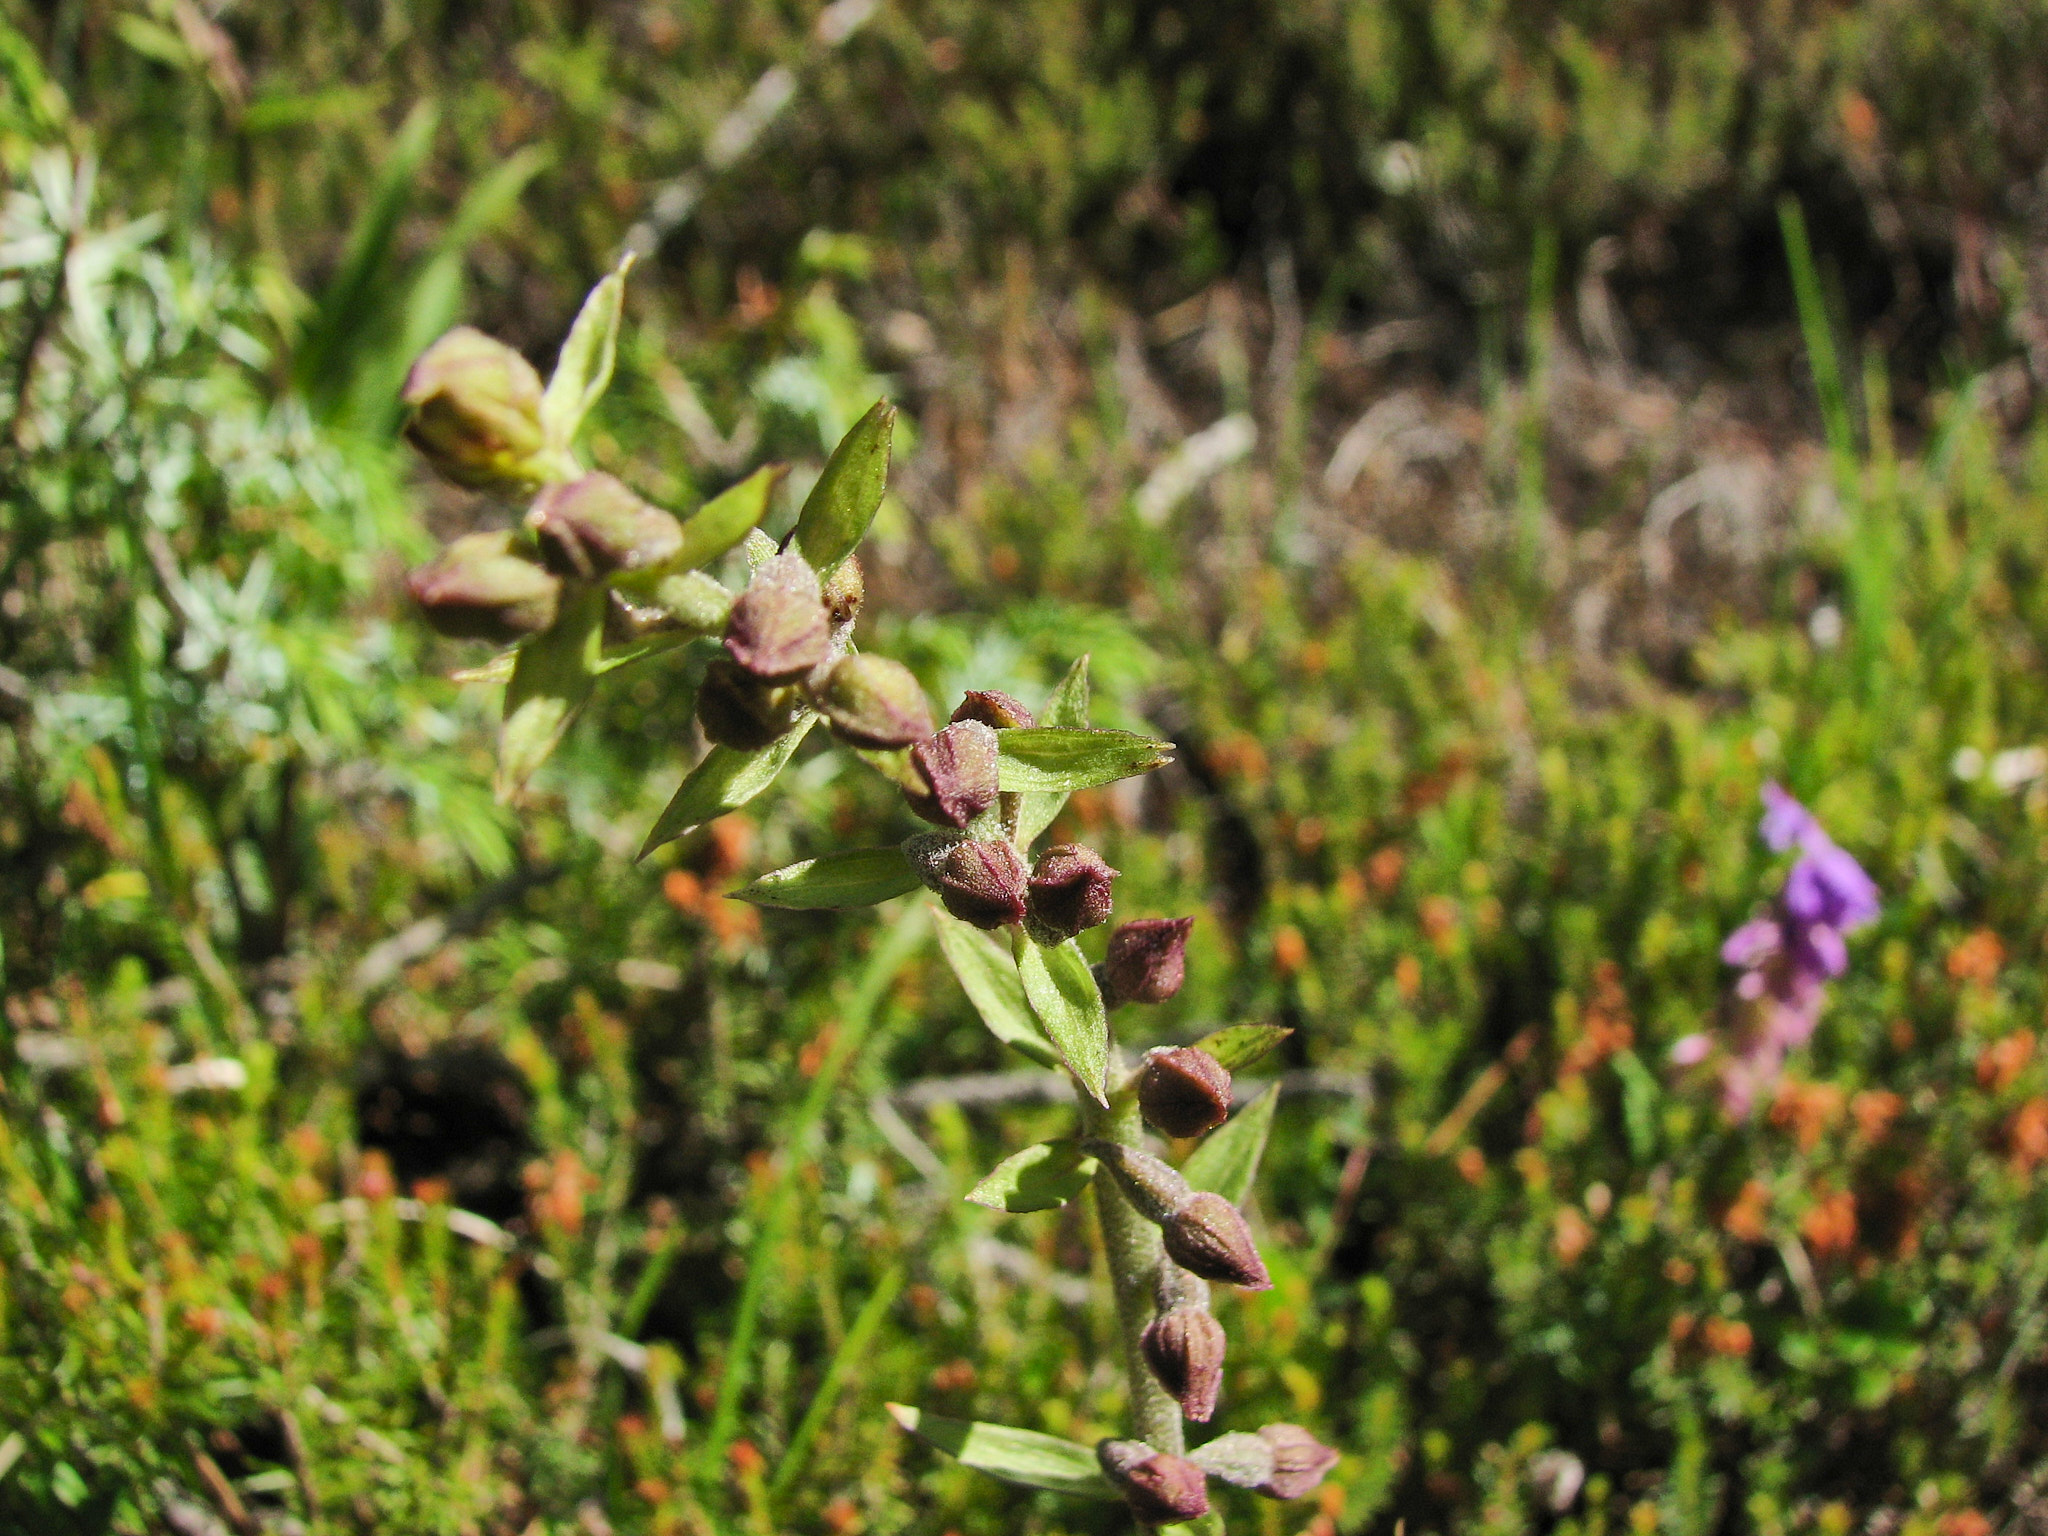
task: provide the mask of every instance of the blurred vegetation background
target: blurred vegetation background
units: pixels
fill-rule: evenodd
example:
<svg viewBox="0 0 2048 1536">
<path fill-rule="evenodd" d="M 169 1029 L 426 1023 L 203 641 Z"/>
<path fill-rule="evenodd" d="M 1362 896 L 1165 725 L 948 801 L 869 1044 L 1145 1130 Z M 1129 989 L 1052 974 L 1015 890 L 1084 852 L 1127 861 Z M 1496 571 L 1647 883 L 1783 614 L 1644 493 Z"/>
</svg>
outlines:
<svg viewBox="0 0 2048 1536">
<path fill-rule="evenodd" d="M 1120 870 L 1129 915 L 1199 913 L 1188 989 L 1154 1021 L 1162 1041 L 1252 1019 L 1295 1026 L 1256 1216 L 1277 1288 L 1231 1300 L 1223 1429 L 1297 1420 L 1347 1454 L 1316 1502 L 1227 1509 L 1246 1532 L 2008 1536 L 2048 1524 L 2048 1061 L 2037 1057 L 2048 919 L 2048 435 L 2048 8 L 2028 0 L 1586 4 L 1573 0 L 1276 0 L 1225 8 L 1131 0 L 576 0 L 3 0 L 0 35 L 0 1528 L 25 1532 L 1076 1533 L 1120 1530 L 1121 1513 L 983 1482 L 899 1437 L 884 1398 L 1091 1439 L 1117 1423 L 1109 1309 L 1081 1219 L 998 1218 L 958 1197 L 1047 1121 L 935 956 L 915 904 L 846 916 L 756 913 L 720 893 L 758 870 L 902 824 L 885 789 L 810 756 L 750 811 L 637 865 L 638 840 L 694 755 L 691 664 L 674 656 L 624 675 L 517 809 L 491 800 L 489 700 L 401 603 L 403 569 L 481 516 L 397 451 L 396 389 L 412 356 L 463 319 L 549 360 L 581 295 L 624 247 L 643 253 L 593 455 L 654 499 L 682 508 L 774 457 L 808 468 L 878 394 L 907 413 L 868 582 L 874 633 L 948 703 L 968 683 L 1034 697 L 1091 651 L 1103 716 L 1180 742 L 1176 768 L 1068 812 Z M 1768 778 L 1805 797 L 1886 893 L 1819 1032 L 1773 1100 L 1739 1125 L 1666 1052 L 1720 1009 L 1719 942 L 1782 877 L 1753 832 Z"/>
</svg>

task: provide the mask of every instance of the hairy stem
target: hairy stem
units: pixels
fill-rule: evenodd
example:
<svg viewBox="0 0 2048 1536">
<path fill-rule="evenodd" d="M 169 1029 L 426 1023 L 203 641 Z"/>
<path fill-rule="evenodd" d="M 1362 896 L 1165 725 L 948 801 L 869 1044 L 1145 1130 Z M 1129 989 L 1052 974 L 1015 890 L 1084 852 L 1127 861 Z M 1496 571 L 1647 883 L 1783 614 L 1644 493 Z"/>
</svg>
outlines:
<svg viewBox="0 0 2048 1536">
<path fill-rule="evenodd" d="M 1111 1275 L 1130 1391 L 1132 1433 L 1158 1451 L 1179 1455 L 1185 1452 L 1180 1406 L 1155 1379 L 1141 1351 L 1140 1340 L 1156 1309 L 1156 1278 L 1164 1259 L 1159 1230 L 1137 1212 L 1107 1172 L 1092 1181 L 1106 1258 Z M 1088 1135 L 1135 1147 L 1142 1146 L 1142 1123 L 1134 1092 L 1127 1085 L 1113 1092 L 1107 1111 L 1082 1098 L 1084 1120 Z"/>
</svg>

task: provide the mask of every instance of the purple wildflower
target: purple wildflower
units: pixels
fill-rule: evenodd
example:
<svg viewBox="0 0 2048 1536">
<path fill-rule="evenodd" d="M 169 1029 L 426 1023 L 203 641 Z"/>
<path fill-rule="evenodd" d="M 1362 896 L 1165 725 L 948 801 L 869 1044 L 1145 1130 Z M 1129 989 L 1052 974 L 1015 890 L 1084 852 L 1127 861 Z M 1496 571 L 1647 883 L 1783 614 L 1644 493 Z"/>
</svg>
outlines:
<svg viewBox="0 0 2048 1536">
<path fill-rule="evenodd" d="M 1724 1105 L 1733 1117 L 1746 1117 L 1759 1094 L 1776 1082 L 1786 1053 L 1811 1038 L 1825 999 L 1825 983 L 1847 969 L 1845 934 L 1875 919 L 1880 909 L 1878 888 L 1854 858 L 1835 843 L 1806 808 L 1774 782 L 1763 786 L 1762 840 L 1774 851 L 1798 850 L 1798 857 L 1771 912 L 1741 925 L 1723 942 L 1722 959 L 1742 972 L 1733 989 L 1741 1020 L 1721 1072 Z M 1709 1055 L 1709 1041 L 1696 1034 L 1678 1042 L 1672 1056 L 1683 1065 L 1697 1064 Z"/>
</svg>

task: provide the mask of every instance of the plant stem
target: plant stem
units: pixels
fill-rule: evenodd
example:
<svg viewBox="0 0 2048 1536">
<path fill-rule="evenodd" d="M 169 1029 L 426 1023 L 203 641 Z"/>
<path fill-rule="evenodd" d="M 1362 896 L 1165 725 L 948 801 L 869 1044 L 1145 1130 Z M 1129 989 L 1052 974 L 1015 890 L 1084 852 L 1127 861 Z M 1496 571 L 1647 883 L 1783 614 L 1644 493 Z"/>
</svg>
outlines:
<svg viewBox="0 0 2048 1536">
<path fill-rule="evenodd" d="M 1132 1433 L 1156 1450 L 1178 1455 L 1185 1452 L 1180 1406 L 1155 1379 L 1140 1349 L 1140 1339 L 1155 1313 L 1157 1276 L 1164 1257 L 1158 1228 L 1137 1213 L 1115 1181 L 1105 1174 L 1092 1182 L 1107 1263 L 1110 1269 L 1129 1386 Z M 1088 1135 L 1135 1147 L 1142 1146 L 1142 1123 L 1134 1091 L 1127 1085 L 1114 1090 L 1107 1110 L 1081 1098 Z"/>
</svg>

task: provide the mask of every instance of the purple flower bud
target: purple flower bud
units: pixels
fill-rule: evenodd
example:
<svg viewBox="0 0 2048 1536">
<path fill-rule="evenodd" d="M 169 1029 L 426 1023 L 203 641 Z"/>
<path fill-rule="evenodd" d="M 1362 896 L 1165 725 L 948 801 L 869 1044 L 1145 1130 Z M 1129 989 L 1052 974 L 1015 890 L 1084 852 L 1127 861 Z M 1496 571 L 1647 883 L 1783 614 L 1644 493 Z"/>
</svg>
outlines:
<svg viewBox="0 0 2048 1536">
<path fill-rule="evenodd" d="M 445 333 L 412 365 L 400 396 L 413 413 L 404 434 L 440 475 L 461 487 L 477 490 L 517 490 L 536 484 L 544 477 L 538 463 L 545 443 L 539 413 L 543 390 L 538 374 L 519 352 L 466 325 Z"/>
<path fill-rule="evenodd" d="M 1127 1002 L 1160 1003 L 1177 994 L 1185 978 L 1185 941 L 1194 921 L 1193 917 L 1173 919 L 1143 919 L 1119 925 L 1110 938 L 1103 968 L 1108 1003 L 1112 1006 Z"/>
<path fill-rule="evenodd" d="M 938 894 L 948 913 L 983 930 L 994 930 L 1023 920 L 1027 871 L 1020 856 L 1007 841 L 970 839 L 953 834 L 937 833 L 914 836 L 904 844 L 904 852 L 928 888 Z"/>
<path fill-rule="evenodd" d="M 849 554 L 822 584 L 821 593 L 832 625 L 840 630 L 854 623 L 864 603 L 864 573 L 857 558 Z"/>
<path fill-rule="evenodd" d="M 1012 696 L 996 690 L 969 690 L 950 718 L 955 722 L 976 720 L 994 729 L 1029 728 L 1035 724 L 1034 716 L 1026 706 Z"/>
<path fill-rule="evenodd" d="M 1315 1489 L 1340 1458 L 1337 1451 L 1320 1443 L 1306 1429 L 1290 1424 L 1270 1424 L 1261 1427 L 1256 1433 L 1273 1452 L 1273 1470 L 1265 1484 L 1254 1490 L 1276 1499 L 1288 1500 L 1302 1497 Z"/>
<path fill-rule="evenodd" d="M 773 681 L 786 681 L 804 676 L 826 659 L 830 650 L 830 623 L 816 574 L 800 555 L 791 550 L 770 559 L 761 566 L 734 605 L 723 640 L 726 650 L 736 663 L 754 676 Z"/>
<path fill-rule="evenodd" d="M 1137 1099 L 1146 1122 L 1170 1137 L 1198 1136 L 1227 1120 L 1232 1102 L 1232 1075 L 1212 1056 L 1196 1047 L 1157 1048 L 1148 1053 L 1137 1079 Z"/>
<path fill-rule="evenodd" d="M 1154 1319 L 1141 1336 L 1141 1349 L 1158 1382 L 1180 1405 L 1186 1419 L 1206 1423 L 1214 1412 L 1221 1384 L 1227 1338 L 1221 1325 L 1204 1307 L 1186 1303 L 1171 1307 Z"/>
<path fill-rule="evenodd" d="M 1168 1525 L 1199 1518 L 1209 1511 L 1205 1473 L 1188 1459 L 1156 1451 L 1143 1441 L 1109 1440 L 1098 1445 L 1098 1459 L 1105 1475 L 1116 1486 L 1137 1518 L 1148 1525 Z"/>
<path fill-rule="evenodd" d="M 1797 923 L 1822 924 L 1839 931 L 1851 930 L 1873 920 L 1880 910 L 1877 887 L 1853 856 L 1826 839 L 1808 845 L 1788 875 L 1782 898 L 1787 914 Z"/>
<path fill-rule="evenodd" d="M 696 716 L 707 737 L 716 744 L 741 751 L 752 751 L 769 745 L 790 730 L 803 715 L 801 691 L 793 687 L 772 685 L 747 673 L 726 656 L 715 656 L 707 667 L 696 701 Z"/>
<path fill-rule="evenodd" d="M 1111 883 L 1119 874 L 1094 851 L 1078 844 L 1064 844 L 1048 849 L 1038 860 L 1029 879 L 1028 920 L 1033 937 L 1043 944 L 1057 944 L 1107 920 L 1112 906 Z"/>
<path fill-rule="evenodd" d="M 912 808 L 922 818 L 937 825 L 962 829 L 995 802 L 999 788 L 996 733 L 982 722 L 960 721 L 912 746 L 905 794 Z"/>
<path fill-rule="evenodd" d="M 914 675 L 899 663 L 872 654 L 851 654 L 837 660 L 821 681 L 811 684 L 813 701 L 837 735 L 854 746 L 877 749 L 904 747 L 933 734 L 929 705 Z"/>
<path fill-rule="evenodd" d="M 1084 1141 L 1083 1150 L 1107 1167 L 1130 1202 L 1144 1218 L 1163 1227 L 1188 1203 L 1193 1193 L 1185 1178 L 1168 1164 L 1141 1149 L 1105 1140 Z M 1190 1265 L 1183 1265 L 1198 1275 L 1203 1272 Z"/>
<path fill-rule="evenodd" d="M 658 564 L 679 552 L 683 539 L 681 525 L 673 515 L 644 501 L 612 475 L 595 471 L 568 482 L 547 486 L 534 502 L 525 519 L 536 537 L 543 562 L 559 576 L 594 579 Z"/>
<path fill-rule="evenodd" d="M 511 533 L 473 533 L 455 540 L 439 557 L 409 575 L 407 587 L 432 628 L 450 638 L 479 639 L 508 644 L 552 626 L 559 608 L 560 581 L 514 551 Z"/>
<path fill-rule="evenodd" d="M 1269 1290 L 1272 1282 L 1242 1214 L 1227 1200 L 1213 1192 L 1197 1191 L 1178 1207 L 1162 1227 L 1163 1245 L 1168 1256 L 1187 1270 L 1204 1279 L 1230 1283 L 1249 1290 Z"/>
<path fill-rule="evenodd" d="M 1759 827 L 1763 841 L 1775 852 L 1782 852 L 1820 831 L 1818 822 L 1802 804 L 1775 782 L 1766 782 L 1760 794 L 1766 808 Z"/>
</svg>

